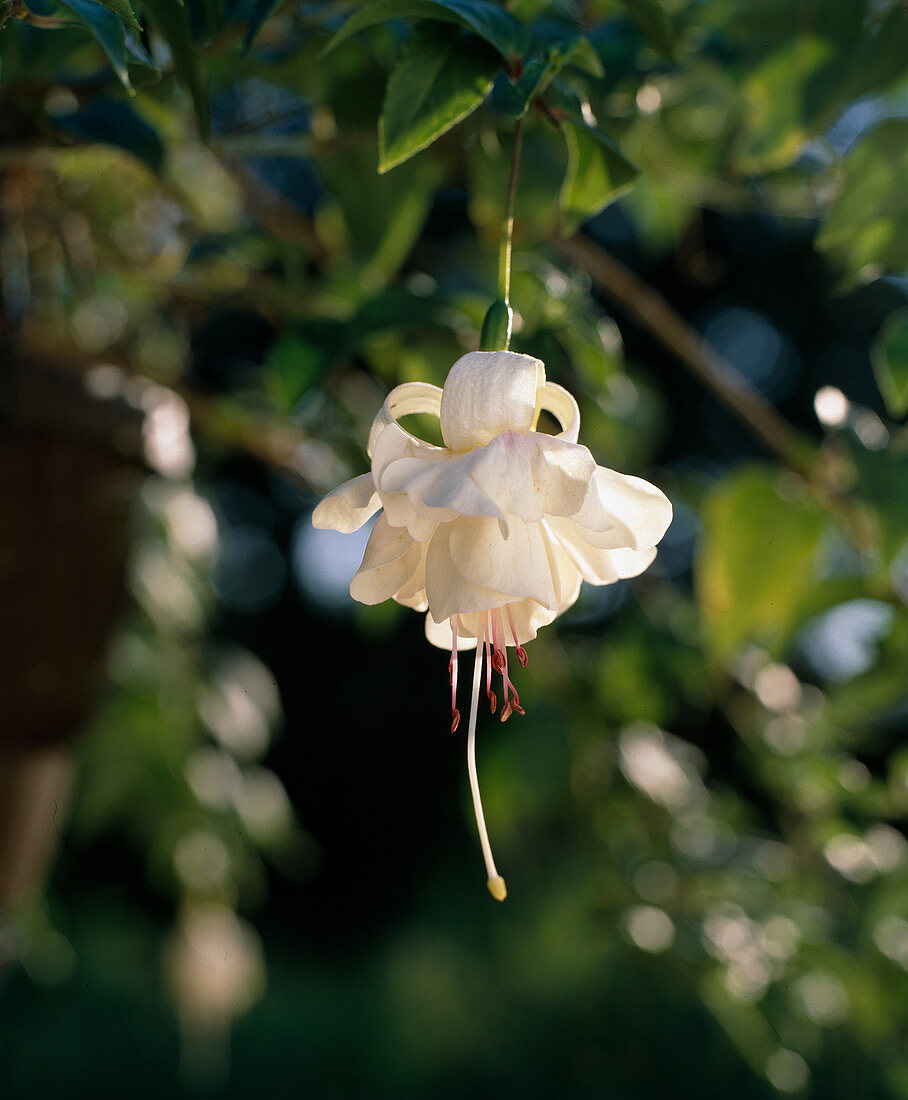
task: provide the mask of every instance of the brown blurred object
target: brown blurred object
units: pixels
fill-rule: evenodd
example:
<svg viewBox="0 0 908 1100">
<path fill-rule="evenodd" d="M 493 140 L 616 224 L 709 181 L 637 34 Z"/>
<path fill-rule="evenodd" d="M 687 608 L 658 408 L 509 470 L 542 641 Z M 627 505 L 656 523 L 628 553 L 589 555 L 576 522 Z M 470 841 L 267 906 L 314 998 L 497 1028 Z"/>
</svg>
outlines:
<svg viewBox="0 0 908 1100">
<path fill-rule="evenodd" d="M 69 743 L 88 714 L 101 677 L 106 644 L 120 605 L 128 544 L 130 505 L 143 475 L 143 424 L 147 413 L 119 396 L 94 396 L 80 378 L 18 356 L 12 343 L 0 341 L 0 598 L 4 628 L 0 634 L 0 911 L 15 906 L 42 882 L 62 828 L 71 768 Z"/>
</svg>

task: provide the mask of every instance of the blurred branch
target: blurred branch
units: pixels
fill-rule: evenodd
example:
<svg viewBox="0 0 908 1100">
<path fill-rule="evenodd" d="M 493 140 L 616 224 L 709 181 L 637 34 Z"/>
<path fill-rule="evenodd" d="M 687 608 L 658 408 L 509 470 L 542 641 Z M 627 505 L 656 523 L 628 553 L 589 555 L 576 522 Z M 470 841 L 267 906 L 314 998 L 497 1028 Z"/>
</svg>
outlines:
<svg viewBox="0 0 908 1100">
<path fill-rule="evenodd" d="M 568 258 L 586 270 L 596 286 L 625 309 L 627 313 L 670 351 L 727 407 L 734 412 L 766 449 L 784 465 L 809 481 L 814 473 L 814 459 L 809 445 L 767 400 L 726 360 L 715 351 L 673 308 L 661 295 L 599 245 L 587 238 L 577 236 L 568 241 L 557 242 L 556 246 Z"/>
</svg>

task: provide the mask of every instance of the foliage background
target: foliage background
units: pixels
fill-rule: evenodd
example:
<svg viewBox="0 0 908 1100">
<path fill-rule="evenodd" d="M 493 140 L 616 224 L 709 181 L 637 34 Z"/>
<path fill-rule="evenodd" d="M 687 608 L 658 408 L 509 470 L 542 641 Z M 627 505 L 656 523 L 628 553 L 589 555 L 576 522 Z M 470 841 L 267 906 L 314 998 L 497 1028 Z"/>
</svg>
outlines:
<svg viewBox="0 0 908 1100">
<path fill-rule="evenodd" d="M 49 883 L 16 899 L 0 924 L 2 1096 L 159 1095 L 477 1096 L 906 1097 L 908 616 L 908 413 L 907 18 L 901 4 L 863 0 L 641 0 L 515 5 L 373 1 L 381 20 L 322 53 L 352 9 L 333 4 L 143 0 L 141 4 L 0 2 L 0 266 L 5 506 L 3 595 L 8 614 L 3 738 L 19 753 L 32 715 L 43 714 L 42 738 L 75 739 L 76 783 Z M 637 581 L 593 591 L 534 643 L 520 681 L 527 718 L 480 727 L 480 764 L 490 829 L 511 897 L 493 906 L 482 885 L 459 737 L 447 735 L 446 656 L 425 645 L 420 618 L 396 607 L 358 608 L 343 595 L 363 542 L 311 531 L 307 515 L 322 492 L 364 467 L 367 428 L 387 389 L 404 380 L 442 381 L 452 361 L 474 346 L 496 288 L 497 248 L 516 116 L 540 92 L 524 119 L 512 289 L 516 349 L 538 355 L 582 403 L 582 438 L 601 463 L 655 480 L 673 500 L 676 517 L 653 569 Z M 428 59 L 445 59 L 427 108 L 408 114 Z M 68 683 L 78 700 L 51 730 L 40 702 Z M 131 511 L 123 588 L 115 549 L 128 529 L 106 506 L 113 487 Z M 104 480 L 85 456 L 114 455 Z M 106 653 L 100 682 L 83 662 Z"/>
</svg>

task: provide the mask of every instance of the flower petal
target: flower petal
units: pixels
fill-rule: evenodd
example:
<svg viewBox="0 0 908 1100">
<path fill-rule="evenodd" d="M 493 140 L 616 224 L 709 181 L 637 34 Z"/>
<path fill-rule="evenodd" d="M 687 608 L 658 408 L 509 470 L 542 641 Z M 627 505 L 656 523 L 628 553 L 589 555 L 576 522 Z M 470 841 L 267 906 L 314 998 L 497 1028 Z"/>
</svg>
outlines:
<svg viewBox="0 0 908 1100">
<path fill-rule="evenodd" d="M 581 508 L 597 467 L 588 449 L 565 440 L 535 432 L 526 434 L 509 431 L 498 436 L 485 447 L 472 452 L 460 462 L 471 460 L 470 479 L 496 506 L 499 513 L 518 516 L 527 521 L 541 520 L 545 514 L 572 515 Z M 473 511 L 468 514 L 496 514 Z"/>
<path fill-rule="evenodd" d="M 352 579 L 350 586 L 351 597 L 365 604 L 377 604 L 391 597 L 412 579 L 421 561 L 422 555 L 421 546 L 413 541 L 404 529 L 390 527 L 382 515 L 373 528 L 359 569 Z"/>
<path fill-rule="evenodd" d="M 597 466 L 587 495 L 580 510 L 569 519 L 581 529 L 580 537 L 601 548 L 615 548 L 628 547 L 642 549 L 656 545 L 662 538 L 672 519 L 672 507 L 667 497 L 655 486 L 642 479 Z"/>
<path fill-rule="evenodd" d="M 541 409 L 551 413 L 562 424 L 562 430 L 556 437 L 573 443 L 577 442 L 579 436 L 580 420 L 579 408 L 575 399 L 566 389 L 552 382 L 546 382 L 538 394 L 539 404 Z"/>
<path fill-rule="evenodd" d="M 449 542 L 451 562 L 462 578 L 479 587 L 496 591 L 504 595 L 500 603 L 509 602 L 513 598 L 532 598 L 543 606 L 554 608 L 558 606 L 552 563 L 540 523 L 528 524 L 516 519 L 509 523 L 506 536 L 502 534 L 500 526 L 494 519 L 462 518 L 450 525 Z"/>
<path fill-rule="evenodd" d="M 377 441 L 387 428 L 394 426 L 402 437 L 415 446 L 431 447 L 431 445 L 410 434 L 398 424 L 400 417 L 417 413 L 425 413 L 438 416 L 440 411 L 442 392 L 438 387 L 427 383 L 405 383 L 396 387 L 389 393 L 374 420 L 370 432 L 367 453 L 372 458 Z"/>
<path fill-rule="evenodd" d="M 451 553 L 450 541 L 453 524 L 444 524 L 439 527 L 429 543 L 426 561 L 426 590 L 431 616 L 439 623 L 455 614 L 464 615 L 470 612 L 489 610 L 509 602 L 508 595 L 491 588 L 473 583 L 461 574 L 455 566 Z"/>
<path fill-rule="evenodd" d="M 433 645 L 448 651 L 452 650 L 453 638 L 453 633 L 450 619 L 446 619 L 437 624 L 429 613 L 425 619 L 425 633 L 428 641 Z M 458 630 L 457 647 L 458 651 L 475 649 L 477 642 L 476 637 L 466 636 Z"/>
<path fill-rule="evenodd" d="M 546 521 L 545 526 L 586 580 L 595 585 L 611 584 L 619 580 L 635 576 L 642 572 L 649 566 L 656 556 L 656 547 L 650 547 L 642 549 L 624 548 L 615 549 L 598 547 L 577 537 L 578 528 L 554 517 Z"/>
<path fill-rule="evenodd" d="M 538 410 L 537 393 L 545 381 L 543 362 L 532 357 L 507 351 L 469 352 L 453 365 L 447 377 L 441 399 L 440 416 L 442 436 L 448 448 L 459 453 L 464 453 L 474 447 L 487 444 L 496 436 L 505 431 L 529 432 L 533 428 Z"/>
<path fill-rule="evenodd" d="M 326 496 L 315 508 L 311 517 L 313 526 L 319 529 L 331 529 L 346 533 L 351 533 L 357 530 L 380 509 L 381 503 L 375 488 L 371 472 L 359 476 L 341 485 Z"/>
</svg>

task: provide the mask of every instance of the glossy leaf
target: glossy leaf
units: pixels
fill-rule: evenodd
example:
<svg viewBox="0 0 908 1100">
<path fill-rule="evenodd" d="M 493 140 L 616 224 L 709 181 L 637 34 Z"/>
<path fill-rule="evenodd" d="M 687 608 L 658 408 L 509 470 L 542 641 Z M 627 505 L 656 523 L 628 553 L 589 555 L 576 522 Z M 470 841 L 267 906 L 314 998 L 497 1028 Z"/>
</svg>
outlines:
<svg viewBox="0 0 908 1100">
<path fill-rule="evenodd" d="M 399 18 L 436 20 L 454 24 L 471 31 L 483 39 L 509 61 L 522 55 L 526 48 L 526 33 L 522 24 L 504 8 L 479 0 L 373 0 L 369 4 L 352 15 L 326 46 L 324 53 L 328 53 L 353 34 L 364 28 Z"/>
<path fill-rule="evenodd" d="M 125 87 L 132 91 L 127 68 L 129 58 L 126 43 L 124 26 L 120 18 L 108 7 L 94 0 L 60 0 L 61 4 L 72 12 L 94 37 L 107 56 L 115 73 Z"/>
<path fill-rule="evenodd" d="M 379 172 L 386 172 L 427 146 L 472 112 L 488 95 L 500 65 L 499 57 L 489 48 L 452 28 L 431 23 L 417 25 L 410 37 L 390 78 L 379 123 Z"/>
<path fill-rule="evenodd" d="M 566 119 L 562 127 L 568 150 L 568 164 L 559 199 L 565 234 L 572 233 L 586 220 L 598 213 L 627 190 L 633 183 L 639 171 L 624 155 L 612 139 L 596 128 Z"/>
<path fill-rule="evenodd" d="M 101 4 L 113 12 L 123 23 L 137 34 L 141 34 L 142 29 L 128 0 L 98 0 Z"/>
</svg>

